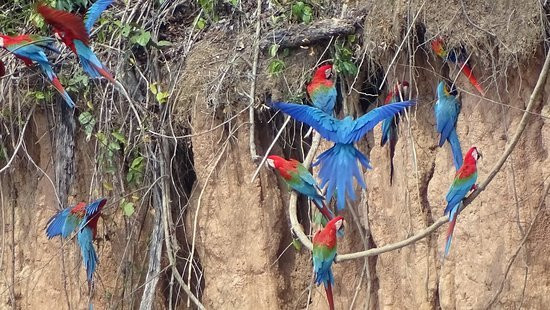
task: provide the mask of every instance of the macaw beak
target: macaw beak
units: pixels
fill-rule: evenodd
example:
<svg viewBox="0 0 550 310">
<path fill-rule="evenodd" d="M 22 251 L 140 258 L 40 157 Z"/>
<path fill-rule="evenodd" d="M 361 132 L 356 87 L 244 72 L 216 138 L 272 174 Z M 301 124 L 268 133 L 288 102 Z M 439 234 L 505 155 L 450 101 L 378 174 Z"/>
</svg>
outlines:
<svg viewBox="0 0 550 310">
<path fill-rule="evenodd" d="M 480 159 L 483 157 L 481 152 L 478 151 L 480 150 L 477 151 L 479 158 Z"/>
</svg>

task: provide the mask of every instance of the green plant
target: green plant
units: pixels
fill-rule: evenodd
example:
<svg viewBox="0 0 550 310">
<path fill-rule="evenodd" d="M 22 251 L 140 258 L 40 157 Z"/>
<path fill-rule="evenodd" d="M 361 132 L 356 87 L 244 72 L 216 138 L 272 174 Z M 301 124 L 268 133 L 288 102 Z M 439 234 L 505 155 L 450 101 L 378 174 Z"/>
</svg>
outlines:
<svg viewBox="0 0 550 310">
<path fill-rule="evenodd" d="M 162 92 L 160 86 L 157 82 L 149 84 L 149 88 L 150 90 L 155 96 L 156 101 L 160 104 L 162 104 L 166 103 L 167 99 L 169 98 L 169 94 L 166 92 Z"/>
<path fill-rule="evenodd" d="M 354 54 L 350 46 L 355 42 L 355 35 L 349 35 L 346 40 L 342 42 L 339 40 L 337 40 L 334 46 L 335 50 L 334 57 L 334 64 L 336 71 L 349 76 L 353 76 L 357 75 L 358 71 L 358 67 L 354 64 L 353 58 Z"/>
<path fill-rule="evenodd" d="M 313 18 L 313 10 L 311 6 L 301 1 L 299 1 L 291 5 L 291 13 L 292 19 L 296 20 L 299 22 L 306 23 L 306 24 L 311 22 Z"/>
<path fill-rule="evenodd" d="M 273 44 L 270 46 L 269 53 L 271 58 L 267 68 L 267 70 L 270 76 L 277 76 L 285 69 L 286 65 L 284 61 L 280 59 L 278 53 L 280 47 L 281 46 L 277 44 Z M 289 50 L 285 48 L 282 53 L 281 57 L 285 57 L 289 55 Z"/>
</svg>

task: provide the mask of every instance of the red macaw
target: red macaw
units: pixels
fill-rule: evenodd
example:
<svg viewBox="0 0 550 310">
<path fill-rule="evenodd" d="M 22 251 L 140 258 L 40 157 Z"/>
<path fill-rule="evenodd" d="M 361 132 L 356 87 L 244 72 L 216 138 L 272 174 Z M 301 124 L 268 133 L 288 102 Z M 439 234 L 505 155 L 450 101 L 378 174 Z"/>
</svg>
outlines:
<svg viewBox="0 0 550 310">
<path fill-rule="evenodd" d="M 477 188 L 476 183 L 478 174 L 477 173 L 477 160 L 483 156 L 481 154 L 476 147 L 472 147 L 466 154 L 462 165 L 456 173 L 455 178 L 446 196 L 447 205 L 445 209 L 444 214 L 449 216 L 450 225 L 449 225 L 447 233 L 445 249 L 445 257 L 448 256 L 451 244 L 454 229 L 459 209 L 462 201 L 470 190 L 474 190 Z"/>
<path fill-rule="evenodd" d="M 334 215 L 326 205 L 323 197 L 313 176 L 301 163 L 294 159 L 287 160 L 279 156 L 273 155 L 267 156 L 267 164 L 275 170 L 282 178 L 287 185 L 294 190 L 304 195 L 314 202 L 314 203 L 318 209 L 328 221 L 334 218 Z"/>
<path fill-rule="evenodd" d="M 465 55 L 466 53 L 463 47 L 458 54 L 453 50 L 447 51 L 444 46 L 443 38 L 438 37 L 431 41 L 431 45 L 434 52 L 440 57 L 444 60 L 457 64 L 462 68 L 461 70 L 471 83 L 479 92 L 483 97 L 484 93 L 482 88 L 475 77 L 470 67 L 466 62 Z"/>
<path fill-rule="evenodd" d="M 390 159 L 390 185 L 392 184 L 394 171 L 393 159 L 394 157 L 395 149 L 398 137 L 398 133 L 399 115 L 401 112 L 393 116 L 385 119 L 382 124 L 382 135 L 380 145 L 382 147 L 389 141 Z M 409 85 L 408 81 L 404 81 L 401 83 L 398 82 L 394 89 L 389 92 L 385 99 L 384 104 L 388 104 L 408 99 L 409 93 Z"/>
<path fill-rule="evenodd" d="M 308 94 L 314 106 L 322 110 L 332 116 L 336 101 L 337 93 L 333 80 L 332 82 L 333 72 L 332 64 L 326 64 L 321 66 L 316 70 L 310 83 L 306 88 Z"/>
<path fill-rule="evenodd" d="M 316 232 L 313 238 L 313 261 L 315 276 L 315 281 L 316 285 L 324 284 L 327 298 L 330 310 L 334 310 L 334 304 L 332 290 L 332 285 L 334 285 L 334 277 L 331 268 L 333 262 L 336 256 L 337 248 L 337 232 L 343 227 L 344 221 L 343 217 L 339 216 L 328 222 L 326 226 L 321 230 Z"/>
<path fill-rule="evenodd" d="M 43 49 L 46 48 L 54 51 L 58 51 L 48 45 L 54 40 L 49 38 L 45 38 L 29 35 L 22 35 L 14 36 L 0 35 L 0 46 L 10 52 L 17 58 L 23 61 L 27 66 L 31 66 L 35 63 L 37 63 L 43 73 L 61 95 L 70 108 L 74 108 L 75 104 L 63 87 L 53 69 Z"/>
<path fill-rule="evenodd" d="M 80 16 L 65 11 L 57 10 L 43 4 L 38 5 L 37 10 L 43 17 L 47 23 L 53 27 L 54 34 L 61 40 L 77 55 L 84 70 L 90 77 L 95 78 L 103 77 L 115 84 L 114 77 L 104 65 L 100 61 L 89 47 L 89 37 L 92 26 L 102 13 L 113 0 L 98 0 L 88 9 L 85 22 Z"/>
<path fill-rule="evenodd" d="M 73 231 L 77 230 L 77 240 L 80 247 L 83 260 L 86 269 L 88 283 L 92 283 L 93 274 L 96 268 L 98 262 L 98 258 L 93 245 L 93 241 L 96 235 L 97 224 L 101 210 L 107 201 L 104 197 L 87 205 L 82 202 L 72 207 L 69 207 L 60 211 L 51 218 L 48 222 L 46 230 L 46 234 L 49 239 L 59 235 L 63 238 L 68 238 Z"/>
</svg>

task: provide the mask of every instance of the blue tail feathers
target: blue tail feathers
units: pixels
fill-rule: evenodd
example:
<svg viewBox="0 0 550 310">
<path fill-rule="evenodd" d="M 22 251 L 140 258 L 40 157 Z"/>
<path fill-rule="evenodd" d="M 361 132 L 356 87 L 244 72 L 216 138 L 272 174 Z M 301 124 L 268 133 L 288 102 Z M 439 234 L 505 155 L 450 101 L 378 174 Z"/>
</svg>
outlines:
<svg viewBox="0 0 550 310">
<path fill-rule="evenodd" d="M 93 234 L 92 230 L 88 227 L 83 227 L 79 232 L 77 237 L 79 246 L 80 246 L 83 262 L 86 268 L 87 278 L 90 283 L 98 261 L 97 255 L 93 246 Z"/>
<path fill-rule="evenodd" d="M 462 166 L 463 162 L 463 158 L 459 139 L 455 129 L 453 129 L 450 133 L 448 138 L 449 144 L 450 142 L 452 152 L 453 160 L 455 167 L 457 170 Z"/>
<path fill-rule="evenodd" d="M 339 211 L 345 207 L 346 193 L 352 201 L 356 198 L 353 186 L 353 179 L 354 177 L 362 188 L 366 188 L 357 160 L 367 169 L 371 168 L 368 158 L 364 155 L 351 144 L 343 144 L 337 143 L 331 148 L 319 155 L 318 159 L 313 165 L 320 165 L 319 176 L 321 180 L 321 188 L 328 184 L 326 195 L 326 200 L 329 201 L 336 190 L 337 198 L 337 207 Z"/>
</svg>

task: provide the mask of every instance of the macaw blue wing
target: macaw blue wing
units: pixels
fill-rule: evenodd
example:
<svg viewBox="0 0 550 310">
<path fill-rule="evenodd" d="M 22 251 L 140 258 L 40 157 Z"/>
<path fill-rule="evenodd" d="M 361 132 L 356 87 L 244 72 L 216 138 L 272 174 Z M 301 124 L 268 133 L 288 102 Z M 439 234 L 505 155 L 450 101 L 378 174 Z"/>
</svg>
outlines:
<svg viewBox="0 0 550 310">
<path fill-rule="evenodd" d="M 280 110 L 289 115 L 296 120 L 305 123 L 316 130 L 326 139 L 335 142 L 339 142 L 339 137 L 338 133 L 340 120 L 337 119 L 318 108 L 306 105 L 296 104 L 281 102 L 277 102 L 272 104 L 273 107 Z"/>
<path fill-rule="evenodd" d="M 398 102 L 384 105 L 380 107 L 376 108 L 372 110 L 366 114 L 360 117 L 353 122 L 353 128 L 347 134 L 345 139 L 347 143 L 354 143 L 360 140 L 365 134 L 373 129 L 377 124 L 385 119 L 393 116 L 405 108 L 411 106 L 415 104 L 415 100 L 410 100 L 408 101 Z"/>
<path fill-rule="evenodd" d="M 100 211 L 102 207 L 106 204 L 107 199 L 105 198 L 101 198 L 94 201 L 86 206 L 86 215 L 89 216 L 95 215 L 96 213 Z"/>
<path fill-rule="evenodd" d="M 98 0 L 89 8 L 86 14 L 84 24 L 88 34 L 90 34 L 93 27 L 93 26 L 102 13 L 113 1 L 114 0 Z"/>
<path fill-rule="evenodd" d="M 447 205 L 444 214 L 448 214 L 454 207 L 462 201 L 475 183 L 477 179 L 477 171 L 469 177 L 465 179 L 461 179 L 455 178 L 446 196 Z"/>
<path fill-rule="evenodd" d="M 314 266 L 315 276 L 315 283 L 318 285 L 322 283 L 325 285 L 329 283 L 334 284 L 334 279 L 331 268 L 334 259 L 336 255 L 336 252 L 331 252 L 328 257 L 323 257 L 320 255 L 313 255 Z"/>
<path fill-rule="evenodd" d="M 93 233 L 91 229 L 87 227 L 85 227 L 80 230 L 77 236 L 78 243 L 80 247 L 83 260 L 83 262 L 86 268 L 87 278 L 90 283 L 98 261 L 97 255 L 93 246 Z"/>
<path fill-rule="evenodd" d="M 61 235 L 64 237 L 69 236 L 67 235 L 71 233 L 65 231 L 65 223 L 68 216 L 70 212 L 70 207 L 62 210 L 57 213 L 48 221 L 46 229 L 46 234 L 49 240 L 50 239 L 56 236 Z"/>
</svg>

